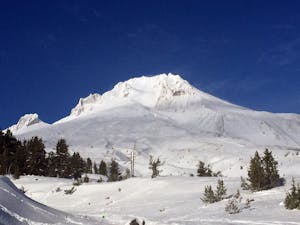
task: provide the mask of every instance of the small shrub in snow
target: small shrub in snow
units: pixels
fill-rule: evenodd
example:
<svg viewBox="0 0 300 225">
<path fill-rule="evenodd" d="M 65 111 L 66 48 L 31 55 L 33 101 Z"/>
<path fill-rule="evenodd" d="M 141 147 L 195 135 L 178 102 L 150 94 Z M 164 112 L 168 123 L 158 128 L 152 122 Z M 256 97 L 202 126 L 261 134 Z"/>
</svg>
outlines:
<svg viewBox="0 0 300 225">
<path fill-rule="evenodd" d="M 220 201 L 224 199 L 226 196 L 226 192 L 227 190 L 224 184 L 223 180 L 219 179 L 218 182 L 216 193 L 215 195 L 216 201 Z"/>
<path fill-rule="evenodd" d="M 61 192 L 62 191 L 60 187 L 57 187 L 55 191 L 56 192 Z"/>
<path fill-rule="evenodd" d="M 97 183 L 99 183 L 103 182 L 102 177 L 101 176 L 97 181 Z"/>
<path fill-rule="evenodd" d="M 82 184 L 82 180 L 80 179 L 76 179 L 73 183 L 74 186 L 80 186 Z"/>
<path fill-rule="evenodd" d="M 241 176 L 241 186 L 242 190 L 249 190 L 250 188 L 249 184 L 247 183 L 245 179 Z"/>
<path fill-rule="evenodd" d="M 230 214 L 235 214 L 240 212 L 241 210 L 239 205 L 241 202 L 242 198 L 238 189 L 236 193 L 231 199 L 229 199 L 228 203 L 225 207 L 225 211 L 229 213 Z"/>
<path fill-rule="evenodd" d="M 205 187 L 205 192 L 204 190 L 203 198 L 201 198 L 202 201 L 207 204 L 209 203 L 209 204 L 223 200 L 226 196 L 226 192 L 227 190 L 224 184 L 223 180 L 218 180 L 217 190 L 213 191 L 211 185 Z"/>
<path fill-rule="evenodd" d="M 129 224 L 130 225 L 145 225 L 145 221 L 144 220 L 140 223 L 136 220 L 138 219 L 136 219 L 132 220 Z"/>
<path fill-rule="evenodd" d="M 212 176 L 217 177 L 222 177 L 221 171 L 217 171 L 219 172 L 213 172 Z"/>
<path fill-rule="evenodd" d="M 216 198 L 213 190 L 212 189 L 211 185 L 207 186 L 206 185 L 205 190 L 203 196 L 203 198 L 201 198 L 202 201 L 207 204 L 209 203 L 210 204 L 216 202 Z"/>
<path fill-rule="evenodd" d="M 19 190 L 23 193 L 25 194 L 27 191 L 24 186 L 21 186 L 21 188 Z"/>
<path fill-rule="evenodd" d="M 83 179 L 84 184 L 85 183 L 89 183 L 89 178 L 86 174 Z"/>
<path fill-rule="evenodd" d="M 292 181 L 292 185 L 289 192 L 286 195 L 284 202 L 285 208 L 290 209 L 299 209 L 300 211 L 300 187 L 298 183 L 296 186 L 294 179 Z"/>
<path fill-rule="evenodd" d="M 210 169 L 210 165 L 208 165 L 206 166 L 204 162 L 200 161 L 199 162 L 197 172 L 197 176 L 212 176 L 213 174 L 212 175 L 212 170 Z"/>
<path fill-rule="evenodd" d="M 67 195 L 73 194 L 76 190 L 75 187 L 70 188 L 72 189 L 68 189 L 64 190 L 64 193 Z"/>
<path fill-rule="evenodd" d="M 252 201 L 254 201 L 253 197 L 252 199 L 247 198 L 246 200 L 245 207 L 246 208 L 250 208 L 250 205 Z"/>
<path fill-rule="evenodd" d="M 156 159 L 153 158 L 153 156 L 150 156 L 149 163 L 149 169 L 153 170 L 152 171 L 152 173 L 151 178 L 155 178 L 155 177 L 159 176 L 159 174 L 163 171 L 159 170 L 159 167 L 163 165 L 164 163 L 165 162 L 161 162 L 159 158 L 159 157 Z"/>
</svg>

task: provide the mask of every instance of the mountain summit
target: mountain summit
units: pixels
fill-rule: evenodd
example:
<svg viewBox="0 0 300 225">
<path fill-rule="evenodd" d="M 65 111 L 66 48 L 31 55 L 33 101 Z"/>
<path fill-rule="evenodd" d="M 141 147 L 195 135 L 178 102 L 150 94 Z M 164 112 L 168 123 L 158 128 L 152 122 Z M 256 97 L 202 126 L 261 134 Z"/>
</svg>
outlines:
<svg viewBox="0 0 300 225">
<path fill-rule="evenodd" d="M 199 90 L 194 87 L 178 75 L 174 75 L 170 73 L 168 74 L 162 74 L 150 77 L 143 76 L 138 78 L 132 78 L 127 81 L 116 84 L 112 90 L 101 95 L 97 93 L 91 94 L 85 98 L 81 98 L 76 106 L 71 111 L 70 115 L 58 122 L 63 122 L 88 114 L 94 113 L 98 111 L 105 110 L 126 105 L 138 104 L 145 107 L 160 110 L 168 110 L 189 109 L 196 105 L 201 105 L 207 107 L 226 107 L 241 108 Z"/>
</svg>

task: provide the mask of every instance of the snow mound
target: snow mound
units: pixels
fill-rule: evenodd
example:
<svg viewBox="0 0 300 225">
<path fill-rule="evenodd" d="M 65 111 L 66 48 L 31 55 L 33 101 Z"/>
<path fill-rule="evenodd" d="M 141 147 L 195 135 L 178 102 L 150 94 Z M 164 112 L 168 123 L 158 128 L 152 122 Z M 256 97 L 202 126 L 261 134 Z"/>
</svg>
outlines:
<svg viewBox="0 0 300 225">
<path fill-rule="evenodd" d="M 0 225 L 10 225 L 41 224 L 62 224 L 97 224 L 90 221 L 81 219 L 72 215 L 49 207 L 37 202 L 33 200 L 28 197 L 13 184 L 8 177 L 0 176 Z"/>
</svg>

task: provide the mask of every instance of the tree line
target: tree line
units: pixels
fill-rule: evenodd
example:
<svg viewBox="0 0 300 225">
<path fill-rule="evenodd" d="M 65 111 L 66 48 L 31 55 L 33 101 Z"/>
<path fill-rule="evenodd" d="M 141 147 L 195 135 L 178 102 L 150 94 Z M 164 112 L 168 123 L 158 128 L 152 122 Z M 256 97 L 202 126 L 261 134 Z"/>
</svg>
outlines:
<svg viewBox="0 0 300 225">
<path fill-rule="evenodd" d="M 72 178 L 76 179 L 81 178 L 83 173 L 94 173 L 109 177 L 109 181 L 114 181 L 122 179 L 118 163 L 113 159 L 108 167 L 105 161 L 101 160 L 99 166 L 89 158 L 85 159 L 77 152 L 70 154 L 67 143 L 65 139 L 59 139 L 56 145 L 55 151 L 46 152 L 42 138 L 36 137 L 32 137 L 31 139 L 22 141 L 16 139 L 9 129 L 4 134 L 4 132 L 0 130 L 0 175 L 11 174 L 17 179 L 21 175 L 33 175 L 66 178 Z"/>
</svg>

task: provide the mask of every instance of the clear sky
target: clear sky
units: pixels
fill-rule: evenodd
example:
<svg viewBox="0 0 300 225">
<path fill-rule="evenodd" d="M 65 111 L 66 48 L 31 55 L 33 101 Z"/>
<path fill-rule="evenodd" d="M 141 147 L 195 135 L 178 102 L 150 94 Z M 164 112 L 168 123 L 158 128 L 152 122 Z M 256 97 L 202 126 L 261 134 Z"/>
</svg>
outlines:
<svg viewBox="0 0 300 225">
<path fill-rule="evenodd" d="M 3 129 L 17 122 L 18 118 L 26 113 L 38 113 L 43 121 L 51 123 L 69 114 L 70 110 L 77 104 L 79 98 L 95 92 L 102 93 L 111 89 L 117 82 L 126 80 L 132 77 L 170 72 L 181 75 L 197 88 L 236 104 L 258 110 L 300 113 L 300 1 L 252 1 L 234 0 L 202 1 L 198 0 L 190 1 L 161 0 L 153 1 L 137 0 L 121 1 L 32 0 L 6 1 L 2 0 L 0 8 L 0 72 L 1 80 L 0 127 Z"/>
</svg>

